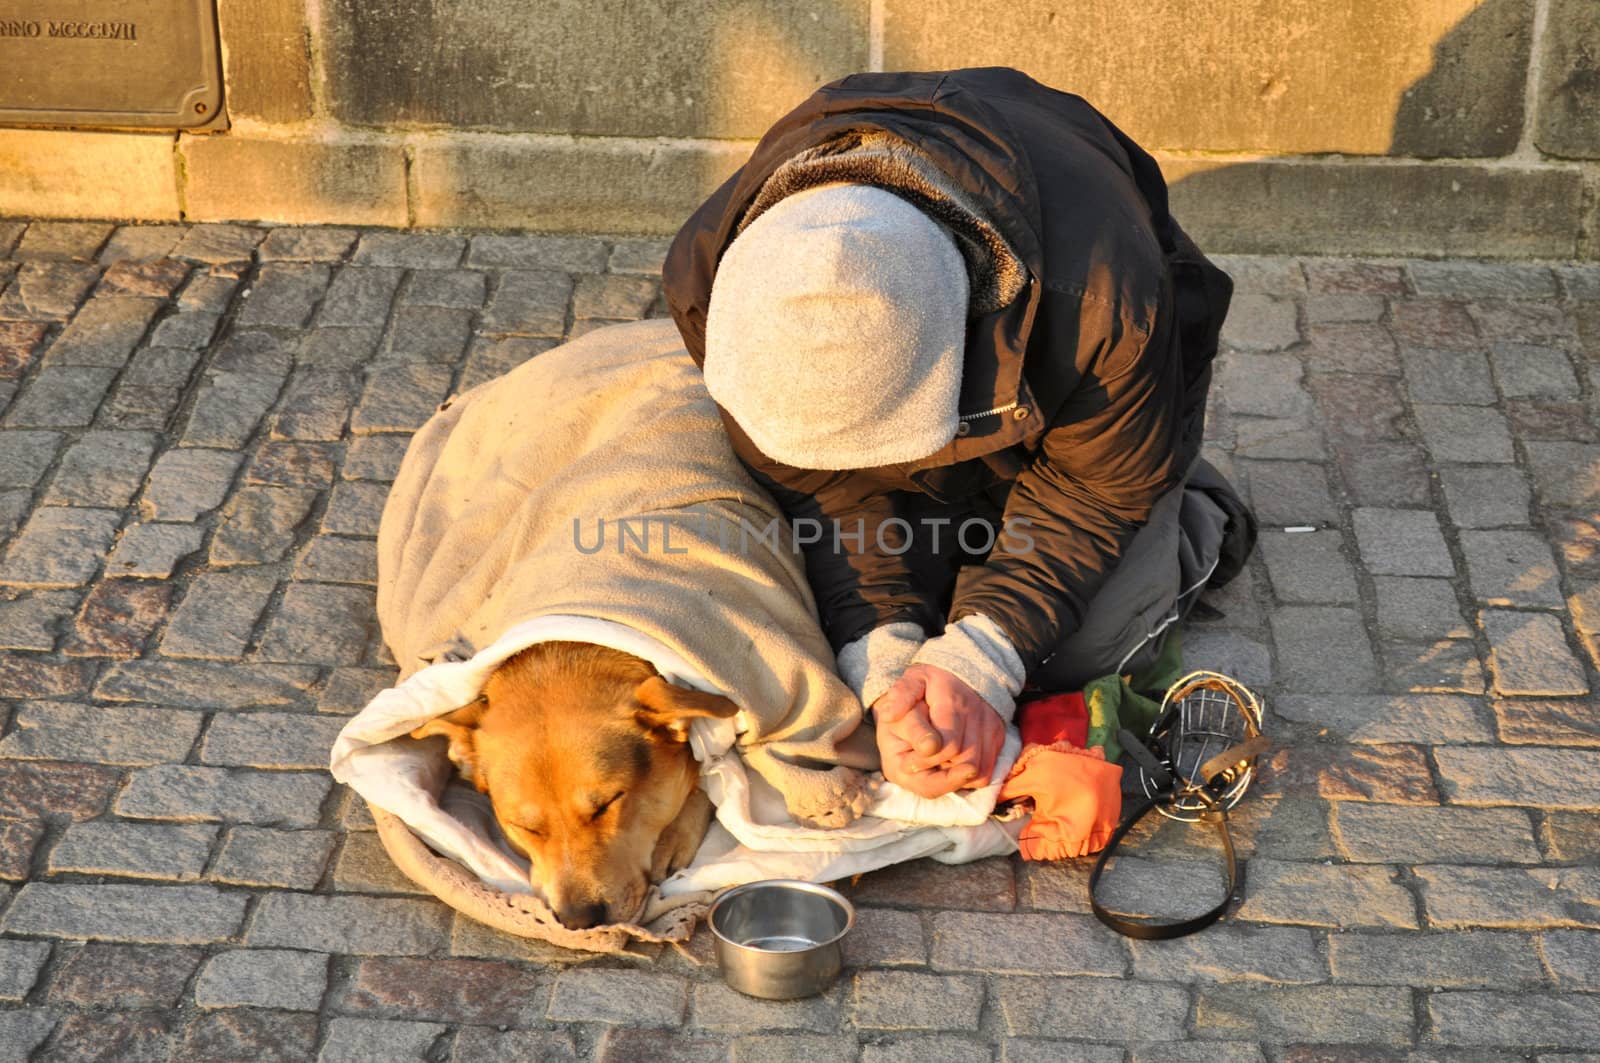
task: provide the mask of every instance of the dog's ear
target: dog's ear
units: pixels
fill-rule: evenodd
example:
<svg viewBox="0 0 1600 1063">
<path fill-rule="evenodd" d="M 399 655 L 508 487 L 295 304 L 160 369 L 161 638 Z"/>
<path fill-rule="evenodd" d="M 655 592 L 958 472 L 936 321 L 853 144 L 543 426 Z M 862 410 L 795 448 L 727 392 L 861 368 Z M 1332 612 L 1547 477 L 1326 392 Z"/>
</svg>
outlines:
<svg viewBox="0 0 1600 1063">
<path fill-rule="evenodd" d="M 636 720 L 652 730 L 665 731 L 676 741 L 687 741 L 690 721 L 696 717 L 729 718 L 737 714 L 738 706 L 725 696 L 708 693 L 674 685 L 658 675 L 645 680 L 636 688 L 635 695 L 640 705 L 635 714 Z"/>
<path fill-rule="evenodd" d="M 487 700 L 481 697 L 470 704 L 430 720 L 410 732 L 412 738 L 422 739 L 438 735 L 448 739 L 448 757 L 467 781 L 482 790 L 485 788 L 478 769 L 475 741 L 475 731 L 487 706 Z"/>
</svg>

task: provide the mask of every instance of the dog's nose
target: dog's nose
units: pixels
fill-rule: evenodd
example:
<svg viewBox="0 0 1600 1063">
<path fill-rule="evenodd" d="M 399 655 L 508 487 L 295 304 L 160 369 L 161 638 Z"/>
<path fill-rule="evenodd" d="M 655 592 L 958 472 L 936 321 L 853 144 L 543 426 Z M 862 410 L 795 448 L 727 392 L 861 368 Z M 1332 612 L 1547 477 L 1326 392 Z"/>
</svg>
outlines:
<svg viewBox="0 0 1600 1063">
<path fill-rule="evenodd" d="M 607 922 L 607 907 L 605 902 L 580 902 L 564 904 L 557 909 L 556 914 L 561 923 L 570 929 L 587 929 Z"/>
</svg>

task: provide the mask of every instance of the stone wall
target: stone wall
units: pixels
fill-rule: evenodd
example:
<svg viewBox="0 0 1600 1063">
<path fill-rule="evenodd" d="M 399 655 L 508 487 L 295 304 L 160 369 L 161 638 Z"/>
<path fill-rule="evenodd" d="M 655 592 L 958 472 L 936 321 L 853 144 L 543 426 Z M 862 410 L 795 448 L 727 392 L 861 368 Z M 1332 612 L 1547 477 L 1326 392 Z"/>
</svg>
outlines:
<svg viewBox="0 0 1600 1063">
<path fill-rule="evenodd" d="M 1600 258 L 1600 4 L 1595 0 L 1167 0 L 1163 3 L 954 0 L 551 0 L 219 0 L 231 128 L 211 136 L 0 130 L 0 213 L 73 217 L 163 218 L 666 233 L 741 162 L 764 129 L 821 84 L 853 71 L 1007 64 L 1089 99 L 1160 158 L 1174 187 L 1175 211 L 1208 246 L 1230 251 Z"/>
</svg>

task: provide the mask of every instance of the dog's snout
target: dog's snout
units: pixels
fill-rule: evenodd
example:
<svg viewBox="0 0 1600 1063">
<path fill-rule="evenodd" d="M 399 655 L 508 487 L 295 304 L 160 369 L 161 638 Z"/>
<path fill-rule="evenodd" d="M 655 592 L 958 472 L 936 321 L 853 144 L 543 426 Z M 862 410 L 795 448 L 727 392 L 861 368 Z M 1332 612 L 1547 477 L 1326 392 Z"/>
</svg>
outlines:
<svg viewBox="0 0 1600 1063">
<path fill-rule="evenodd" d="M 607 905 L 602 901 L 580 900 L 560 905 L 556 911 L 557 917 L 563 925 L 570 929 L 586 929 L 608 922 Z"/>
</svg>

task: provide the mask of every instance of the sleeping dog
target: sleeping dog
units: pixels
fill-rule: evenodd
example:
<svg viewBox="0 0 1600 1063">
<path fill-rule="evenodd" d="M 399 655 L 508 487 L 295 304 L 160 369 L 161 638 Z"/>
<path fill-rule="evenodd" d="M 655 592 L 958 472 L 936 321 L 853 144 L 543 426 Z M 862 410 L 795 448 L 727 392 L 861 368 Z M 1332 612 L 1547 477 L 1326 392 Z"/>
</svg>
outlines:
<svg viewBox="0 0 1600 1063">
<path fill-rule="evenodd" d="M 532 880 L 562 923 L 572 929 L 633 920 L 645 905 L 650 886 L 690 863 L 710 823 L 711 805 L 698 783 L 698 767 L 687 746 L 689 721 L 696 717 L 731 718 L 739 709 L 730 699 L 673 685 L 637 656 L 594 644 L 556 641 L 536 644 L 497 667 L 478 701 L 415 728 L 412 737 L 444 736 L 449 742 L 448 755 L 464 778 L 490 797 L 496 819 L 511 844 L 530 861 Z"/>
</svg>

